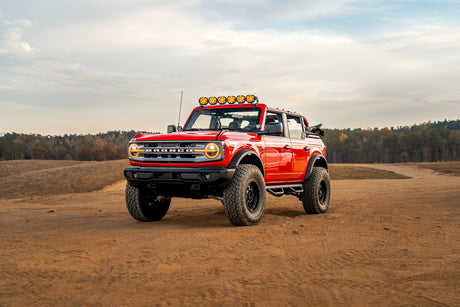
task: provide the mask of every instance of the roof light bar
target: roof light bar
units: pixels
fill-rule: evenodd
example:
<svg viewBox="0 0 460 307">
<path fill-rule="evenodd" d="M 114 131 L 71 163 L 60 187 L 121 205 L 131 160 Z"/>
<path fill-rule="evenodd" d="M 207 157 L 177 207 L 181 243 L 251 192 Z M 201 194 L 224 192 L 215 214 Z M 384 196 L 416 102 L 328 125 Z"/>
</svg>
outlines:
<svg viewBox="0 0 460 307">
<path fill-rule="evenodd" d="M 224 97 L 226 96 L 212 97 L 203 97 L 199 98 L 199 104 L 202 106 L 209 104 L 210 105 L 216 105 L 217 103 L 221 105 L 228 103 L 229 104 L 236 104 L 234 103 L 242 104 L 246 102 L 253 104 L 254 103 L 258 104 L 258 97 L 254 95 L 239 95 L 237 96 L 230 96 Z"/>
</svg>

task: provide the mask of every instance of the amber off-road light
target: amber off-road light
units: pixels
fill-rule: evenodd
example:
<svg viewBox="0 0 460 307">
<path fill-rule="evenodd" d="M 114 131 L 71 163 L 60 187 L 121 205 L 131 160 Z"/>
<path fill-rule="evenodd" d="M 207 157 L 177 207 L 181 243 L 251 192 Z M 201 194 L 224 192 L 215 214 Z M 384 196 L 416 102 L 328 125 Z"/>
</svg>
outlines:
<svg viewBox="0 0 460 307">
<path fill-rule="evenodd" d="M 218 103 L 221 104 L 225 104 L 227 102 L 227 98 L 224 96 L 219 96 L 218 99 Z"/>
<path fill-rule="evenodd" d="M 255 102 L 256 98 L 254 95 L 247 95 L 246 97 L 246 101 L 249 103 L 251 103 Z"/>
<path fill-rule="evenodd" d="M 245 97 L 244 95 L 238 95 L 236 98 L 237 102 L 240 104 L 244 103 L 246 98 Z"/>
<path fill-rule="evenodd" d="M 206 105 L 208 102 L 208 98 L 206 97 L 203 97 L 199 98 L 199 104 L 202 105 Z"/>
<path fill-rule="evenodd" d="M 128 152 L 130 157 L 133 158 L 137 158 L 140 152 L 145 152 L 145 149 L 141 149 L 137 144 L 130 144 Z"/>
<path fill-rule="evenodd" d="M 209 104 L 211 105 L 215 105 L 217 102 L 217 98 L 215 97 L 209 97 Z"/>
<path fill-rule="evenodd" d="M 203 152 L 207 158 L 212 159 L 214 159 L 218 157 L 220 153 L 220 147 L 215 143 L 208 143 L 205 147 L 204 149 L 196 149 L 193 151 L 198 152 Z"/>
<path fill-rule="evenodd" d="M 230 104 L 234 104 L 236 101 L 236 97 L 234 96 L 228 96 L 227 98 L 227 102 Z"/>
</svg>

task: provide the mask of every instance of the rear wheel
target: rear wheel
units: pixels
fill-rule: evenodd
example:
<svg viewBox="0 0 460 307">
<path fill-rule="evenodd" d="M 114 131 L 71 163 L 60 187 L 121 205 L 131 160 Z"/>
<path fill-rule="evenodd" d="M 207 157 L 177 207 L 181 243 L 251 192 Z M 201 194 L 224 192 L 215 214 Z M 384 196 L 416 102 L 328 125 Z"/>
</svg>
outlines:
<svg viewBox="0 0 460 307">
<path fill-rule="evenodd" d="M 301 195 L 301 199 L 306 213 L 316 214 L 325 213 L 329 207 L 330 199 L 330 179 L 327 170 L 321 167 L 314 167 L 312 172 L 310 176 L 304 182 L 303 187 L 304 191 Z"/>
<path fill-rule="evenodd" d="M 259 168 L 253 165 L 245 164 L 238 166 L 232 179 L 228 187 L 224 192 L 223 202 L 226 215 L 232 224 L 238 226 L 247 226 L 257 224 L 263 216 L 266 200 L 265 185 L 263 176 Z"/>
<path fill-rule="evenodd" d="M 146 188 L 133 186 L 127 183 L 125 193 L 125 198 L 127 207 L 129 212 L 134 219 L 141 221 L 149 222 L 154 221 L 159 221 L 164 217 L 168 210 L 171 202 L 170 197 L 169 199 L 157 200 L 155 195 Z"/>
</svg>

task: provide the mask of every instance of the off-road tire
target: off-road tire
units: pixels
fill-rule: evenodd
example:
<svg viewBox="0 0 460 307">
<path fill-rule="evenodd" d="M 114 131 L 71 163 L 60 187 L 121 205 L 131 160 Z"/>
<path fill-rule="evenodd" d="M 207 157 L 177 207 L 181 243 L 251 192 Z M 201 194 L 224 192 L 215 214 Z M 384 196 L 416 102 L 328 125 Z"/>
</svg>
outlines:
<svg viewBox="0 0 460 307">
<path fill-rule="evenodd" d="M 330 195 L 331 191 L 329 174 L 328 174 L 327 170 L 321 167 L 314 167 L 312 172 L 308 178 L 304 182 L 303 187 L 304 191 L 300 197 L 302 201 L 306 213 L 313 214 L 318 214 L 325 213 L 328 209 L 330 201 Z"/>
<path fill-rule="evenodd" d="M 134 219 L 145 222 L 158 221 L 164 217 L 168 210 L 170 205 L 171 199 L 155 200 L 155 196 L 146 188 L 133 186 L 127 183 L 125 193 L 125 198 L 127 207 L 130 214 Z"/>
<path fill-rule="evenodd" d="M 246 226 L 258 224 L 264 213 L 266 199 L 265 184 L 263 176 L 259 168 L 253 165 L 243 164 L 237 167 L 233 177 L 224 192 L 223 197 L 223 202 L 226 216 L 234 226 Z"/>
</svg>

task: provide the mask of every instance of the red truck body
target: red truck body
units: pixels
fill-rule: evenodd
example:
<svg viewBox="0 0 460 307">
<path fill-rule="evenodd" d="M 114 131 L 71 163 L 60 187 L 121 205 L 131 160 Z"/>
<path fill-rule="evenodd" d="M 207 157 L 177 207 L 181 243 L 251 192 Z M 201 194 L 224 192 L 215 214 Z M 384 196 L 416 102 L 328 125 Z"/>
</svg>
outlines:
<svg viewBox="0 0 460 307">
<path fill-rule="evenodd" d="M 206 198 L 210 197 L 220 199 L 225 204 L 225 198 L 237 172 L 241 178 L 241 169 L 249 169 L 256 176 L 255 183 L 263 180 L 263 184 L 257 183 L 251 187 L 261 195 L 254 195 L 265 200 L 265 190 L 276 196 L 292 194 L 301 198 L 305 196 L 304 187 L 313 171 L 320 168 L 325 177 L 322 189 L 327 189 L 327 206 L 329 205 L 330 189 L 327 172 L 327 163 L 325 157 L 325 147 L 320 137 L 322 132 L 317 125 L 312 130 L 306 118 L 296 113 L 269 107 L 254 100 L 254 103 L 202 105 L 194 109 L 187 120 L 182 131 L 162 135 L 154 134 L 139 134 L 132 139 L 128 150 L 131 167 L 124 170 L 125 176 L 128 181 L 127 190 L 127 204 L 133 217 L 140 220 L 146 220 L 137 216 L 128 203 L 140 203 L 140 198 L 133 202 L 132 195 L 134 190 L 150 196 L 150 205 L 176 197 Z M 230 221 L 236 225 L 251 225 L 257 222 L 236 222 L 229 217 Z M 242 200 L 236 201 L 245 203 L 247 199 Z M 140 206 L 137 211 L 142 212 Z"/>
</svg>

